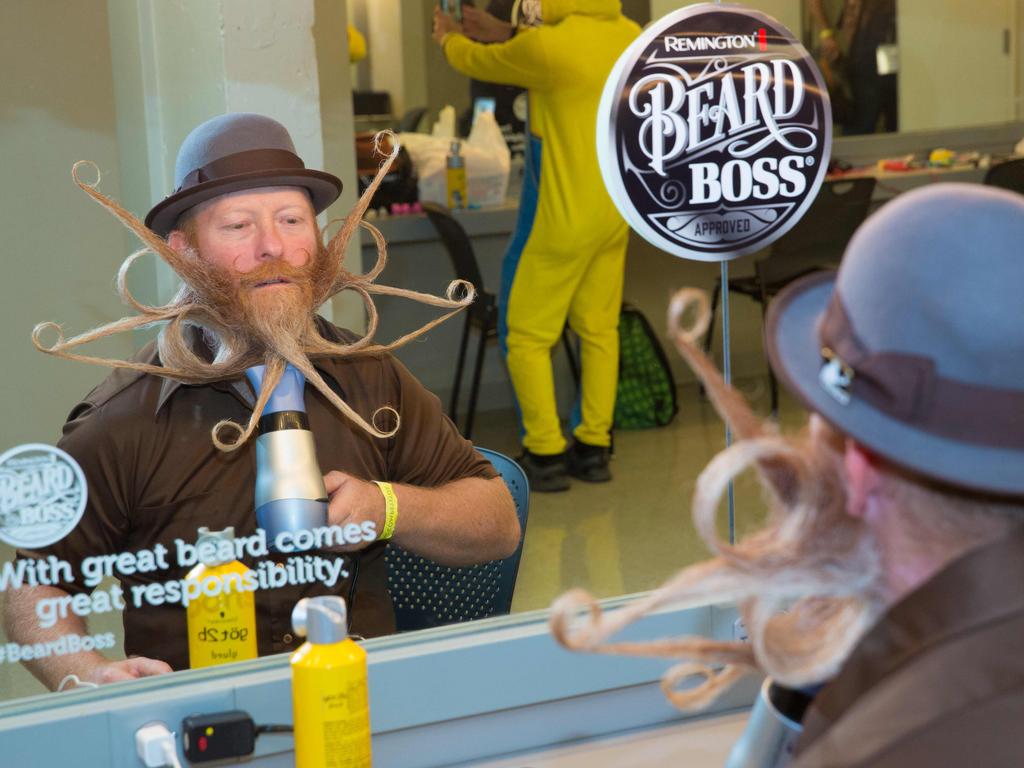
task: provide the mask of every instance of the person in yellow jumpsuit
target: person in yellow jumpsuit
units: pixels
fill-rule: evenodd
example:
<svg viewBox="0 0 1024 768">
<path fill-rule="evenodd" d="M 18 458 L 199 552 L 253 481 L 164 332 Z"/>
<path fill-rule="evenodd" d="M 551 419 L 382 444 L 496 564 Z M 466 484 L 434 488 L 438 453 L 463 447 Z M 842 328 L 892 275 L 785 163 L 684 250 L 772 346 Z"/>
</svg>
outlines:
<svg viewBox="0 0 1024 768">
<path fill-rule="evenodd" d="M 628 229 L 603 185 L 596 152 L 597 110 L 605 82 L 618 57 L 639 34 L 639 26 L 622 15 L 620 0 L 523 0 L 522 9 L 530 26 L 520 26 L 506 42 L 483 44 L 469 39 L 452 17 L 436 9 L 434 33 L 451 67 L 475 79 L 523 87 L 529 91 L 529 134 L 524 182 L 516 228 L 503 262 L 500 302 L 499 335 L 522 417 L 524 454 L 520 459 L 535 491 L 568 490 L 570 475 L 589 482 L 609 481 L 608 461 L 618 372 L 618 326 Z M 580 340 L 582 382 L 571 447 L 567 444 L 557 412 L 551 354 L 567 321 Z"/>
<path fill-rule="evenodd" d="M 347 29 L 349 60 L 351 64 L 357 63 L 366 58 L 367 52 L 367 46 L 365 38 L 359 30 L 351 24 L 348 24 Z"/>
</svg>

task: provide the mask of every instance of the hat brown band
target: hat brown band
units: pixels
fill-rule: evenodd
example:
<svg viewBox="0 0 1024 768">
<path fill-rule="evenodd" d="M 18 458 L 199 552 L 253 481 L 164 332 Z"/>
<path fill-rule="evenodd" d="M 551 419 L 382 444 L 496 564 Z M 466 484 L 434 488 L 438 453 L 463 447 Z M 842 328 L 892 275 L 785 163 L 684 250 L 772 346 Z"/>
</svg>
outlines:
<svg viewBox="0 0 1024 768">
<path fill-rule="evenodd" d="M 846 390 L 851 398 L 861 400 L 896 420 L 941 437 L 994 448 L 1024 450 L 1024 391 L 993 388 L 947 379 L 938 375 L 930 358 L 899 352 L 870 352 L 856 335 L 839 295 L 836 291 L 819 324 L 819 338 L 823 346 L 823 356 L 833 362 L 837 360 L 846 374 Z"/>
<path fill-rule="evenodd" d="M 190 172 L 184 179 L 174 194 L 206 182 L 249 173 L 288 170 L 300 170 L 305 168 L 303 160 L 290 151 L 278 149 L 254 149 L 240 152 L 224 156 Z"/>
</svg>

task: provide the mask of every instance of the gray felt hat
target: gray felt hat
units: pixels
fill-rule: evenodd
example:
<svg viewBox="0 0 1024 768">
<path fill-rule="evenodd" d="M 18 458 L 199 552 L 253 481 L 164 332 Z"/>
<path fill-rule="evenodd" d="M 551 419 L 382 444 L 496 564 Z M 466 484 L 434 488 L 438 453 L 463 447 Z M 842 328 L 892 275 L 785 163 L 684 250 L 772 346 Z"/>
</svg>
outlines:
<svg viewBox="0 0 1024 768">
<path fill-rule="evenodd" d="M 247 113 L 235 113 L 216 117 L 201 124 L 188 135 L 182 144 L 176 159 L 174 192 L 152 208 L 145 219 L 146 226 L 164 238 L 173 229 L 180 215 L 193 206 L 220 195 L 251 188 L 271 186 L 298 186 L 308 190 L 317 215 L 336 200 L 341 193 L 342 183 L 337 177 L 321 171 L 306 169 L 285 127 L 276 121 L 262 115 Z"/>
<path fill-rule="evenodd" d="M 862 224 L 848 246 L 838 273 L 819 273 L 791 285 L 771 304 L 766 324 L 766 345 L 772 366 L 787 387 L 809 408 L 864 446 L 900 466 L 961 488 L 1024 497 L 1024 195 L 971 184 L 936 184 L 901 195 Z"/>
</svg>

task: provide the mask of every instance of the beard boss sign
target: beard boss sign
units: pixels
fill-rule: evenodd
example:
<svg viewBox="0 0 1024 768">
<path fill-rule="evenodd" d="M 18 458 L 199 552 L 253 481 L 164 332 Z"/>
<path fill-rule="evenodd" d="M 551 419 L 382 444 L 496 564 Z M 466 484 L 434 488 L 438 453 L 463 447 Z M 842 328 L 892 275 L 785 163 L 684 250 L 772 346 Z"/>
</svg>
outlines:
<svg viewBox="0 0 1024 768">
<path fill-rule="evenodd" d="M 657 247 L 680 257 L 709 261 L 728 260 L 764 247 L 792 228 L 813 201 L 827 171 L 831 142 L 831 108 L 822 77 L 808 53 L 786 28 L 762 13 L 736 7 L 702 4 L 676 11 L 650 26 L 621 56 L 606 84 L 598 114 L 598 155 L 605 183 L 620 212 L 635 230 Z"/>
</svg>

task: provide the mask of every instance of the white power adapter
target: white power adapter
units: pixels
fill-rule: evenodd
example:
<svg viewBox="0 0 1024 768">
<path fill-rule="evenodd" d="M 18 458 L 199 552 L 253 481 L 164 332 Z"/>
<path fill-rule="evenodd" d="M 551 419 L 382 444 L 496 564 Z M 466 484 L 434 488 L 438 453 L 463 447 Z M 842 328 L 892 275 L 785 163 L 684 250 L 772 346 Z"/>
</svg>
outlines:
<svg viewBox="0 0 1024 768">
<path fill-rule="evenodd" d="M 137 752 L 145 768 L 182 768 L 181 764 L 178 759 L 175 734 L 162 722 L 156 721 L 143 726 L 136 731 L 135 737 Z"/>
</svg>

